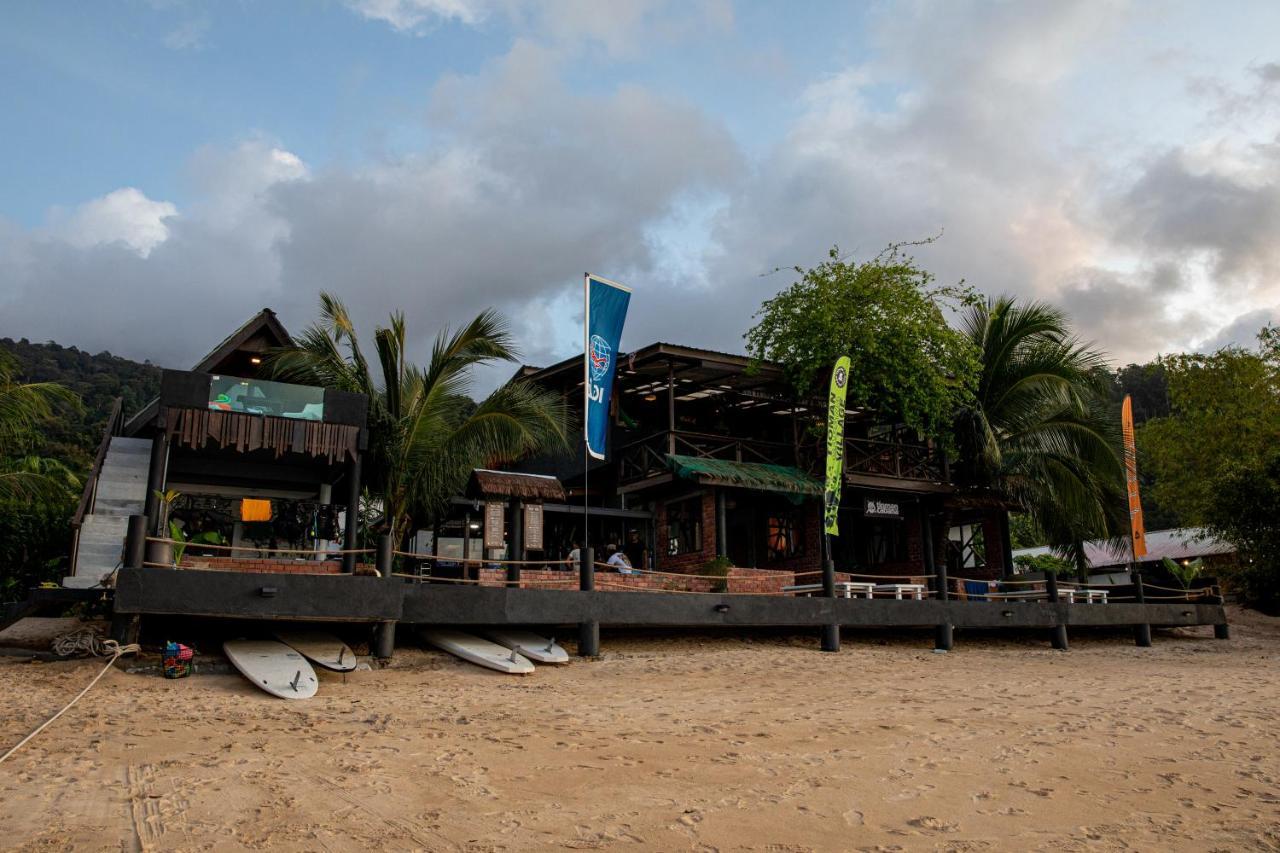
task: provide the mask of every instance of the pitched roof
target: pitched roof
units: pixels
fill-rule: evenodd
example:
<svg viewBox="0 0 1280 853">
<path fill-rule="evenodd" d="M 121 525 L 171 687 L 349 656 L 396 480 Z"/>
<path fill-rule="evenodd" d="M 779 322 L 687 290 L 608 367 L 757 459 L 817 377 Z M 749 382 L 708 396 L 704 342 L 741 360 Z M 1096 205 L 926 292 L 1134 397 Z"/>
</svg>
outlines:
<svg viewBox="0 0 1280 853">
<path fill-rule="evenodd" d="M 1198 557 L 1230 554 L 1235 552 L 1234 546 L 1210 536 L 1203 528 L 1180 528 L 1147 532 L 1146 539 L 1148 553 L 1139 562 L 1157 562 L 1167 557 L 1173 560 L 1194 559 Z M 1129 557 L 1127 549 L 1120 553 L 1113 552 L 1107 540 L 1094 540 L 1085 543 L 1086 560 L 1092 568 L 1122 565 L 1128 563 Z M 1013 556 L 1039 556 L 1051 553 L 1051 547 L 1044 547 L 1013 550 Z"/>
<path fill-rule="evenodd" d="M 273 346 L 291 346 L 292 338 L 271 309 L 263 308 L 217 345 L 199 362 L 191 369 L 195 372 L 213 372 L 217 365 L 258 334 L 264 334 L 275 340 Z"/>
<path fill-rule="evenodd" d="M 543 475 L 476 469 L 472 474 L 468 489 L 470 495 L 478 497 L 511 497 L 529 500 L 564 502 L 566 494 L 561 483 L 556 477 Z"/>
</svg>

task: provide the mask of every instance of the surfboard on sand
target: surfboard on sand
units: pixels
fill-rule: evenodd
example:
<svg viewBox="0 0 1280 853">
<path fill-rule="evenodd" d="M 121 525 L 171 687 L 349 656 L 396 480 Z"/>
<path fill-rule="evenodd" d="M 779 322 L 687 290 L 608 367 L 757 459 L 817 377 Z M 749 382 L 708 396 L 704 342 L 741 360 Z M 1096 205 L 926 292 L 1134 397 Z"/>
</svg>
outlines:
<svg viewBox="0 0 1280 853">
<path fill-rule="evenodd" d="M 419 630 L 419 635 L 427 643 L 469 662 L 507 674 L 531 674 L 534 670 L 533 664 L 519 653 L 487 640 L 457 630 L 432 628 Z"/>
<path fill-rule="evenodd" d="M 309 699 L 317 693 L 318 683 L 314 670 L 304 657 L 296 651 L 283 643 L 267 640 L 242 640 L 224 641 L 223 651 L 238 671 L 256 686 L 272 695 L 286 699 Z"/>
<path fill-rule="evenodd" d="M 276 639 L 292 648 L 313 663 L 326 669 L 343 672 L 354 670 L 358 662 L 355 653 L 338 638 L 328 633 L 317 630 L 295 630 L 275 632 Z"/>
<path fill-rule="evenodd" d="M 500 628 L 485 632 L 486 636 L 505 648 L 514 650 L 536 663 L 551 664 L 566 664 L 570 661 L 567 652 L 551 638 L 544 637 L 531 631 L 507 628 Z"/>
</svg>

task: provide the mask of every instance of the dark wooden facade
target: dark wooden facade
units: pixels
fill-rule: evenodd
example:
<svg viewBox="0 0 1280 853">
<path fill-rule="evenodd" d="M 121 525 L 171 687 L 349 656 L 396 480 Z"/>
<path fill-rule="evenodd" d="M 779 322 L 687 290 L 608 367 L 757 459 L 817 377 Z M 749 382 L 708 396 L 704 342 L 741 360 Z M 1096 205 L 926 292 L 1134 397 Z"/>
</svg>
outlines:
<svg viewBox="0 0 1280 853">
<path fill-rule="evenodd" d="M 649 569 L 693 572 L 719 556 L 737 566 L 817 571 L 822 560 L 820 479 L 825 459 L 825 401 L 798 397 L 777 365 L 755 363 L 748 357 L 658 342 L 619 358 L 607 462 L 591 464 L 587 498 L 593 507 L 627 509 L 648 517 Z M 955 491 L 944 452 L 904 427 L 857 409 L 846 412 L 846 464 L 840 518 L 841 536 L 833 541 L 837 570 L 890 576 L 926 574 L 925 522 L 935 538 L 933 553 L 946 558 L 954 575 L 978 578 L 998 577 L 1008 571 L 1007 523 L 999 502 L 976 506 Z M 581 358 L 576 357 L 544 369 L 525 368 L 517 375 L 562 392 L 575 408 L 582 395 Z M 557 474 L 569 489 L 571 504 L 583 501 L 584 479 L 580 451 L 563 459 L 537 461 L 530 468 Z"/>
</svg>

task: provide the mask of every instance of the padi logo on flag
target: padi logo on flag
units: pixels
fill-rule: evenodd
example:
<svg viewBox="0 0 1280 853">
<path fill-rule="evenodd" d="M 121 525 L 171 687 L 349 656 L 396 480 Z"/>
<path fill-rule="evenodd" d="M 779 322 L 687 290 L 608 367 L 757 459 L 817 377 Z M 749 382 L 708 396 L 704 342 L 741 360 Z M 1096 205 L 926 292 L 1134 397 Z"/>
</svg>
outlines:
<svg viewBox="0 0 1280 853">
<path fill-rule="evenodd" d="M 847 377 L 846 369 L 842 366 L 837 366 L 834 377 L 834 383 L 837 388 L 844 388 Z"/>
<path fill-rule="evenodd" d="M 598 335 L 592 335 L 590 339 L 590 369 L 592 380 L 597 383 L 606 375 L 610 367 L 612 354 L 610 346 L 604 338 Z"/>
</svg>

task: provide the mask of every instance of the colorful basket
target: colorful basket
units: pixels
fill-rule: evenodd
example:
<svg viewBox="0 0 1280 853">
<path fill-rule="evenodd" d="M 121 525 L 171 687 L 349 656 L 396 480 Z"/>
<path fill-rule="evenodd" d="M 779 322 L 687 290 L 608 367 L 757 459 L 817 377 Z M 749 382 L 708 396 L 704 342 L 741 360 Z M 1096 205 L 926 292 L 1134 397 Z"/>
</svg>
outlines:
<svg viewBox="0 0 1280 853">
<path fill-rule="evenodd" d="M 165 646 L 162 664 L 164 677 L 173 679 L 190 676 L 192 669 L 192 660 L 194 653 L 193 649 L 184 645 L 168 641 Z"/>
</svg>

